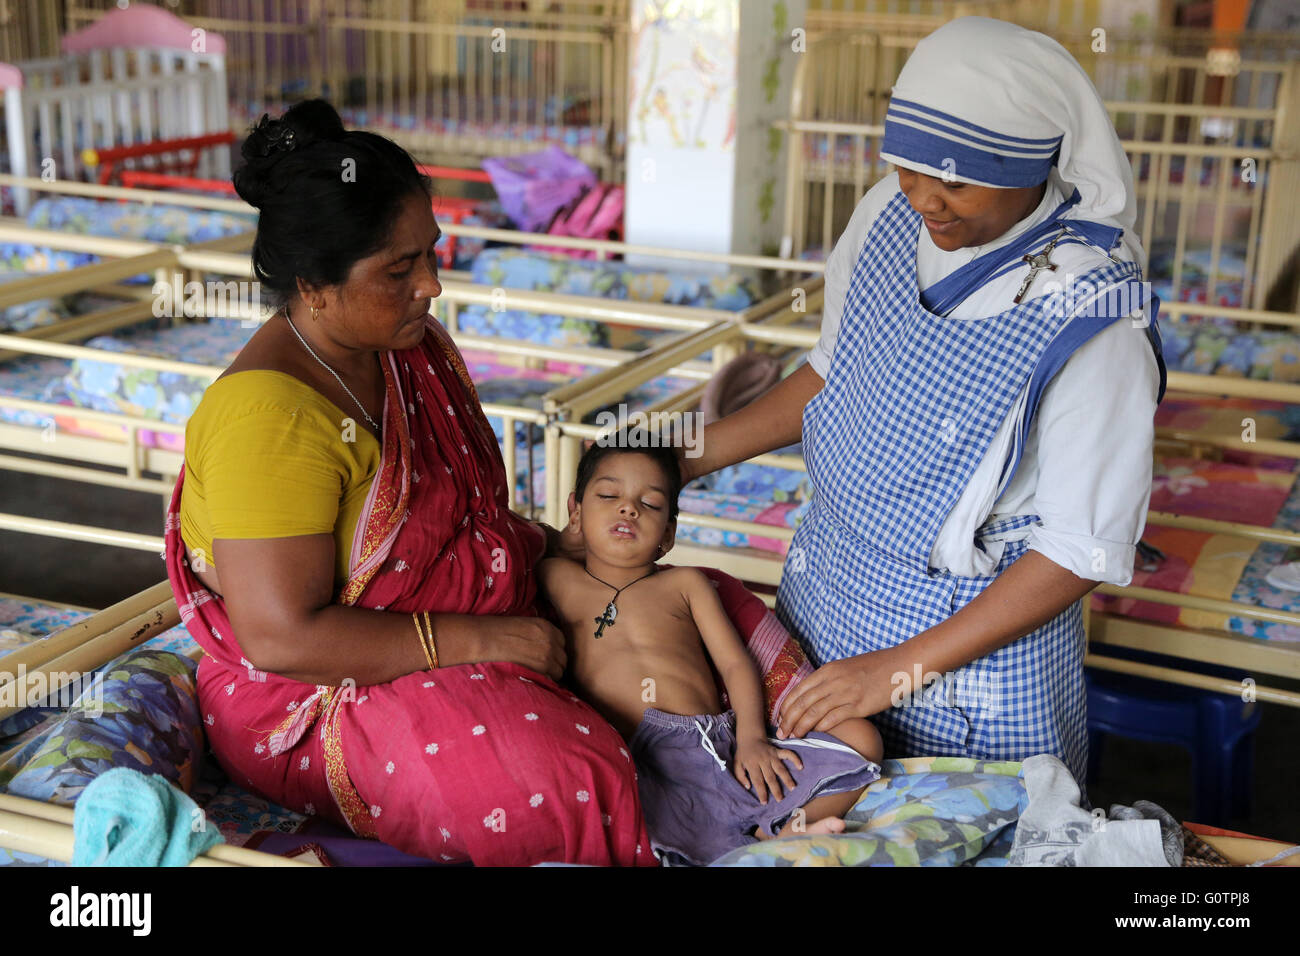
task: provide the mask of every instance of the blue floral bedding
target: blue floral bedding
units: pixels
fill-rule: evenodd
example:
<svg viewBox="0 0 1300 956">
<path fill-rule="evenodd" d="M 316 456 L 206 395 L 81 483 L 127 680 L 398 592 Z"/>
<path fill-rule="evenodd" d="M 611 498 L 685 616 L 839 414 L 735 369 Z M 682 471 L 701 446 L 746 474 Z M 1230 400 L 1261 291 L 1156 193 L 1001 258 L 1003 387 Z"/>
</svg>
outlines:
<svg viewBox="0 0 1300 956">
<path fill-rule="evenodd" d="M 722 856 L 713 866 L 787 867 L 792 866 L 1006 866 L 1017 819 L 1029 802 L 1019 762 L 991 761 L 953 757 L 918 757 L 882 762 L 882 778 L 869 786 L 855 807 L 845 817 L 848 831 L 838 835 L 794 836 L 749 845 Z"/>
<path fill-rule="evenodd" d="M 309 819 L 232 785 L 206 757 L 194 678 L 195 663 L 182 653 L 193 645 L 185 629 L 176 627 L 100 668 L 94 683 L 67 709 L 31 707 L 0 726 L 0 789 L 19 796 L 70 806 L 94 775 L 119 765 L 162 775 L 193 796 L 230 844 L 241 845 L 257 832 L 297 833 Z M 1017 763 L 931 757 L 883 762 L 883 777 L 870 786 L 847 817 L 849 832 L 841 836 L 795 837 L 752 845 L 725 856 L 715 866 L 876 866 L 1005 865 L 1014 825 L 1027 799 Z M 0 599 L 0 657 L 82 618 L 87 612 L 13 597 Z M 0 850 L 0 866 L 49 865 L 51 861 L 29 854 Z"/>
<path fill-rule="evenodd" d="M 1226 242 L 1220 249 L 1218 263 L 1213 263 L 1212 249 L 1198 248 L 1185 250 L 1182 257 L 1178 299 L 1187 302 L 1199 302 L 1234 307 L 1242 307 L 1246 268 L 1246 247 Z M 1173 277 L 1175 269 L 1175 243 L 1168 241 L 1155 243 L 1150 253 L 1147 275 L 1155 292 L 1164 302 L 1173 300 Z M 1211 276 L 1215 279 L 1213 292 L 1210 288 Z"/>
<path fill-rule="evenodd" d="M 680 270 L 662 270 L 633 266 L 624 262 L 575 259 L 567 256 L 509 248 L 489 248 L 475 258 L 471 272 L 475 283 L 496 287 L 738 311 L 757 302 L 758 294 L 750 279 L 731 274 L 721 275 Z M 477 306 L 462 309 L 459 317 L 462 330 L 476 334 L 501 336 L 552 345 L 609 347 L 608 326 L 591 320 Z M 643 332 L 643 344 L 662 332 Z"/>
<path fill-rule="evenodd" d="M 1241 326 L 1227 319 L 1163 319 L 1159 320 L 1165 359 L 1169 370 L 1250 378 L 1265 381 L 1300 382 L 1300 339 L 1293 331 L 1242 330 Z"/>
<path fill-rule="evenodd" d="M 196 646 L 183 626 L 174 627 L 99 668 L 93 681 L 70 706 L 32 706 L 0 721 L 0 792 L 69 806 L 93 776 L 115 765 L 160 774 L 195 797 L 231 844 L 240 845 L 256 831 L 295 832 L 306 818 L 232 785 L 216 767 L 203 759 L 205 747 L 193 677 L 196 663 L 185 654 Z M 18 597 L 0 596 L 0 658 L 83 619 L 90 612 Z M 51 865 L 51 861 L 34 855 L 0 849 L 0 866 Z"/>
<path fill-rule="evenodd" d="M 212 378 L 122 365 L 111 361 L 75 359 L 64 380 L 67 393 L 78 406 L 181 424 L 192 414 Z M 227 367 L 257 330 L 257 325 L 236 319 L 213 319 L 167 327 L 165 320 L 90 339 L 84 345 L 104 351 L 144 355 L 218 367 Z"/>
<path fill-rule="evenodd" d="M 60 196 L 37 199 L 25 219 L 28 226 L 85 235 L 137 239 L 166 243 L 193 243 L 248 231 L 256 226 L 256 215 L 223 212 L 132 202 L 107 202 L 84 197 Z M 97 261 L 99 256 L 24 243 L 0 243 L 0 282 L 32 275 L 67 270 Z M 37 300 L 0 310 L 0 331 L 22 331 L 46 325 L 93 308 L 80 294 L 56 298 Z"/>
</svg>

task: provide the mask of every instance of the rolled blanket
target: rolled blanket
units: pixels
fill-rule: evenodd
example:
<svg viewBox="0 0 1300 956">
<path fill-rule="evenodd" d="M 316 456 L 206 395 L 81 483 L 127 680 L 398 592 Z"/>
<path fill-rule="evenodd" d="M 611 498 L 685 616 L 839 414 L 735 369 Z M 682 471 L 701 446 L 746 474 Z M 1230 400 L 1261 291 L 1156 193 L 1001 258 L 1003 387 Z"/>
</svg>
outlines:
<svg viewBox="0 0 1300 956">
<path fill-rule="evenodd" d="M 703 421 L 706 425 L 746 406 L 781 381 L 782 364 L 774 357 L 760 352 L 748 351 L 739 355 L 717 372 L 708 384 L 702 396 L 700 405 Z"/>
<path fill-rule="evenodd" d="M 186 866 L 197 856 L 224 840 L 217 828 L 207 825 L 206 817 L 194 801 L 159 775 L 118 767 L 100 774 L 83 790 L 75 803 L 73 866 Z"/>
</svg>

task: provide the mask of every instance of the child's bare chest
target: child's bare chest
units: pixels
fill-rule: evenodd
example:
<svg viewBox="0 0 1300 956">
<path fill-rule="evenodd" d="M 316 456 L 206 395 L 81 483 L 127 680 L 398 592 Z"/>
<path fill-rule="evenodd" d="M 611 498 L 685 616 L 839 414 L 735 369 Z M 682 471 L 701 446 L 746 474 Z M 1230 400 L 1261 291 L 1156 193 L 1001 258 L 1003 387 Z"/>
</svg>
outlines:
<svg viewBox="0 0 1300 956">
<path fill-rule="evenodd" d="M 689 607 L 679 593 L 670 588 L 654 586 L 648 580 L 636 582 L 616 595 L 614 589 L 598 584 L 594 587 L 582 587 L 565 610 L 568 629 L 579 647 L 589 647 L 594 653 L 602 647 L 610 649 L 616 644 L 623 652 L 675 645 L 699 644 L 699 638 Z"/>
<path fill-rule="evenodd" d="M 574 592 L 565 620 L 572 678 L 592 703 L 626 735 L 634 730 L 646 705 L 658 707 L 672 713 L 714 713 L 719 706 L 706 650 L 685 597 L 668 589 L 648 588 L 635 596 L 626 591 L 611 602 L 613 590 L 583 590 L 580 596 Z"/>
</svg>

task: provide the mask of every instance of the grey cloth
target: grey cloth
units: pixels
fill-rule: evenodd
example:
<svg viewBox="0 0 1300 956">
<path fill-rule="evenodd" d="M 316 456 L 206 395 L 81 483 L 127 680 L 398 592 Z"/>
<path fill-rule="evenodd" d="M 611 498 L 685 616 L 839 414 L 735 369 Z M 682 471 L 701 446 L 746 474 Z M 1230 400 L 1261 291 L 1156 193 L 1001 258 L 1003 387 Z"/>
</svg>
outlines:
<svg viewBox="0 0 1300 956">
<path fill-rule="evenodd" d="M 1080 788 L 1063 763 L 1054 756 L 1043 754 L 1025 759 L 1021 769 L 1028 796 L 1028 806 L 1019 819 L 1009 858 L 1010 865 L 1031 866 L 1181 866 L 1183 853 L 1182 828 L 1165 810 L 1148 801 L 1138 801 L 1134 807 L 1112 806 L 1110 818 L 1095 810 L 1091 813 L 1080 808 Z"/>
<path fill-rule="evenodd" d="M 1182 867 L 1184 848 L 1183 829 L 1181 823 L 1161 807 L 1149 801 L 1137 800 L 1132 807 L 1116 804 L 1111 805 L 1109 812 L 1109 820 L 1125 820 L 1156 819 L 1160 825 L 1162 843 L 1166 858 L 1171 867 Z"/>
</svg>

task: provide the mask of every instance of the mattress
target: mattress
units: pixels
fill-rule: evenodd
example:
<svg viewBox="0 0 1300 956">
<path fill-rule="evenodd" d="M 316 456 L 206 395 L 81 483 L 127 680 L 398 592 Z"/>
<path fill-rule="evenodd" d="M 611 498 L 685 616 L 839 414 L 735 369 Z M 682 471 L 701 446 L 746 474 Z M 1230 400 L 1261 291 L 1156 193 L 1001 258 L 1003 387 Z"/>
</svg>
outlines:
<svg viewBox="0 0 1300 956">
<path fill-rule="evenodd" d="M 1247 273 L 1246 261 L 1247 249 L 1243 243 L 1224 242 L 1221 246 L 1216 264 L 1210 246 L 1198 244 L 1184 251 L 1181 261 L 1178 301 L 1203 303 L 1233 307 L 1242 307 L 1244 285 Z M 1175 270 L 1175 244 L 1168 240 L 1159 240 L 1152 244 L 1146 273 L 1154 292 L 1164 301 L 1173 301 L 1173 278 Z M 1213 291 L 1209 288 L 1211 276 L 1215 279 Z"/>
<path fill-rule="evenodd" d="M 211 378 L 135 367 L 111 361 L 86 359 L 66 360 L 29 357 L 0 366 L 0 394 L 68 406 L 70 413 L 53 416 L 57 428 L 68 433 L 124 441 L 123 428 L 78 418 L 72 409 L 81 408 L 141 417 L 174 424 L 183 424 L 194 410 Z M 223 367 L 228 364 L 257 329 L 234 319 L 215 319 L 170 327 L 167 320 L 152 320 L 110 335 L 96 336 L 83 344 L 110 353 L 129 353 Z M 183 436 L 145 430 L 140 433 L 144 445 L 183 452 Z M 47 426 L 50 419 L 35 413 L 0 409 L 0 421 L 39 427 Z"/>
<path fill-rule="evenodd" d="M 1154 571 L 1135 570 L 1131 585 L 1194 595 L 1300 613 L 1300 592 L 1273 586 L 1267 576 L 1278 566 L 1300 559 L 1300 549 L 1232 536 L 1151 525 L 1145 528 L 1142 539 L 1162 552 L 1166 557 Z M 1300 485 L 1295 472 L 1225 461 L 1217 462 L 1183 458 L 1157 459 L 1150 508 L 1157 511 L 1291 530 L 1300 529 Z M 1286 642 L 1300 642 L 1300 627 L 1123 598 L 1092 595 L 1094 609 L 1169 624 L 1229 632 L 1259 639 Z"/>
<path fill-rule="evenodd" d="M 132 202 L 107 202 L 82 197 L 58 196 L 41 198 L 34 203 L 25 220 L 28 226 L 83 235 L 147 240 L 162 243 L 193 243 L 244 232 L 255 227 L 256 216 Z M 24 243 L 0 243 L 0 283 L 35 275 L 71 269 L 100 260 L 98 256 Z M 24 331 L 107 306 L 108 300 L 82 293 L 21 303 L 0 311 L 0 331 Z M 148 275 L 127 281 L 152 282 Z"/>
</svg>

